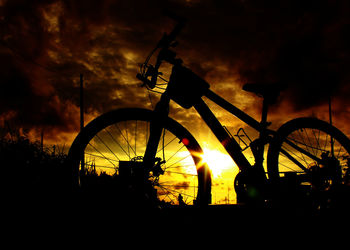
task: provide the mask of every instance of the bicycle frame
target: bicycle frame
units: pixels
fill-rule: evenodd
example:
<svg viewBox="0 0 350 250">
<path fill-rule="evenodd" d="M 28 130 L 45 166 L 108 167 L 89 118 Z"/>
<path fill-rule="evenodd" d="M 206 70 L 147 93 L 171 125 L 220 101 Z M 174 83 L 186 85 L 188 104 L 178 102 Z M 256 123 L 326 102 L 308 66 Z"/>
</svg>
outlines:
<svg viewBox="0 0 350 250">
<path fill-rule="evenodd" d="M 249 162 L 244 155 L 240 146 L 237 142 L 226 130 L 221 124 L 204 101 L 201 99 L 194 107 L 220 142 L 237 165 L 241 171 L 244 171 L 253 167 Z M 267 108 L 268 104 L 264 102 L 263 105 L 262 120 L 259 122 L 235 106 L 216 94 L 209 89 L 204 95 L 210 100 L 242 121 L 259 132 L 259 136 L 257 140 L 262 141 L 264 145 L 265 145 L 269 135 L 271 135 L 275 132 L 266 128 Z M 264 147 L 260 147 L 255 158 L 255 166 L 263 167 L 262 166 L 264 150 Z"/>
<path fill-rule="evenodd" d="M 168 48 L 176 46 L 173 42 L 176 36 L 184 26 L 184 20 L 174 15 L 167 15 L 171 18 L 175 20 L 177 24 L 169 35 L 164 34 L 162 38 L 141 67 L 141 71 L 136 77 L 143 82 L 148 89 L 153 89 L 156 85 L 159 74 L 159 68 L 163 61 L 167 62 L 173 65 L 173 71 L 169 81 L 167 87 L 155 109 L 155 114 L 150 126 L 150 138 L 144 156 L 144 162 L 147 167 L 152 168 L 154 159 L 162 131 L 162 121 L 164 116 L 168 116 L 170 98 L 177 102 L 183 100 L 187 100 L 182 107 L 188 108 L 194 105 L 194 107 L 235 162 L 241 171 L 253 168 L 243 154 L 240 146 L 230 135 L 216 118 L 201 97 L 205 96 L 215 103 L 235 116 L 259 132 L 259 138 L 255 140 L 254 148 L 251 147 L 255 160 L 254 166 L 259 166 L 262 171 L 264 171 L 263 166 L 264 145 L 268 142 L 271 134 L 273 135 L 274 131 L 268 130 L 266 121 L 268 104 L 264 99 L 261 122 L 259 122 L 222 98 L 209 89 L 209 84 L 189 70 L 181 66 L 182 60 L 176 58 L 176 53 Z M 157 49 L 160 49 L 157 58 L 155 66 L 149 65 L 148 62 L 151 56 Z M 182 91 L 182 87 L 186 88 L 190 88 L 190 92 Z M 178 83 L 186 85 L 187 86 L 179 86 Z M 263 174 L 265 179 L 267 175 Z M 150 81 L 148 77 L 152 77 Z M 188 103 L 188 99 L 192 100 Z"/>
<path fill-rule="evenodd" d="M 214 134 L 237 165 L 241 171 L 244 171 L 252 168 L 252 166 L 243 154 L 240 146 L 237 142 L 226 130 L 221 124 L 201 97 L 198 102 L 193 106 Z M 232 114 L 259 132 L 259 136 L 258 140 L 266 142 L 270 134 L 271 136 L 275 132 L 266 128 L 267 106 L 268 104 L 264 102 L 263 105 L 262 120 L 259 122 L 209 89 L 204 94 L 204 96 Z M 166 90 L 162 95 L 160 101 L 158 102 L 154 111 L 155 115 L 150 126 L 150 137 L 144 157 L 144 161 L 147 166 L 151 167 L 153 163 L 152 161 L 156 152 L 159 141 L 161 137 L 162 129 L 162 119 L 167 116 L 169 112 L 169 106 L 170 98 Z M 258 166 L 263 170 L 262 166 L 264 150 L 264 147 L 260 147 L 257 153 L 255 155 L 255 162 L 254 166 Z"/>
</svg>

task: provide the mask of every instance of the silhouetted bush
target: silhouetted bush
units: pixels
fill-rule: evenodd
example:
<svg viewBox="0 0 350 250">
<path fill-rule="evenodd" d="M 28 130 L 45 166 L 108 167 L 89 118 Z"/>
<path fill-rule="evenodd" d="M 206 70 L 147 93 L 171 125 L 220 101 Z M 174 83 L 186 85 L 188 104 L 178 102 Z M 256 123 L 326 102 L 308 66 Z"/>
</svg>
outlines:
<svg viewBox="0 0 350 250">
<path fill-rule="evenodd" d="M 19 136 L 11 139 L 0 138 L 0 161 L 2 193 L 4 193 L 5 203 L 13 207 L 37 208 L 51 204 L 67 206 L 76 211 L 82 210 L 92 212 L 103 211 L 106 207 L 110 208 L 126 209 L 133 208 L 137 209 L 152 208 L 156 207 L 158 204 L 154 197 L 154 189 L 147 188 L 136 189 L 120 179 L 120 176 L 116 175 L 111 176 L 104 173 L 96 173 L 92 168 L 88 168 L 82 180 L 85 184 L 77 188 L 72 186 L 72 174 L 71 167 L 68 163 L 67 155 L 54 149 L 41 146 L 39 142 L 32 142 L 23 136 Z"/>
<path fill-rule="evenodd" d="M 53 199 L 66 193 L 70 186 L 70 180 L 69 170 L 66 165 L 66 155 L 62 152 L 56 152 L 43 147 L 37 142 L 32 142 L 24 136 L 20 136 L 14 139 L 0 138 L 0 164 L 2 190 L 5 196 L 14 200 L 26 199 L 27 201 L 32 200 Z"/>
</svg>

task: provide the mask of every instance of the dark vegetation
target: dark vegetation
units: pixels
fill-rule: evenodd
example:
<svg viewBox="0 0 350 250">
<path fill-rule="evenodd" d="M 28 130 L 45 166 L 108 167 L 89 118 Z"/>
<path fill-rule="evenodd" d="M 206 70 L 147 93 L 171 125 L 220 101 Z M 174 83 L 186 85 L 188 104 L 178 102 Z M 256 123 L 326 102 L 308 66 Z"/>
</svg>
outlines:
<svg viewBox="0 0 350 250">
<path fill-rule="evenodd" d="M 25 136 L 9 136 L 0 139 L 0 155 L 2 192 L 7 199 L 18 202 L 20 200 L 24 201 L 28 204 L 42 200 L 54 199 L 67 193 L 71 187 L 69 181 L 70 175 L 66 163 L 67 157 L 63 150 L 56 146 L 50 147 L 44 147 L 38 142 L 32 142 Z"/>
<path fill-rule="evenodd" d="M 110 176 L 105 173 L 97 173 L 92 165 L 86 167 L 84 178 L 80 180 L 84 185 L 77 187 L 72 186 L 72 173 L 67 156 L 63 147 L 53 146 L 44 146 L 39 142 L 30 141 L 27 136 L 21 136 L 17 134 L 0 138 L 0 152 L 2 200 L 5 207 L 19 209 L 35 208 L 49 206 L 54 209 L 61 207 L 77 211 L 82 210 L 88 213 L 102 213 L 104 209 L 112 210 L 131 209 L 138 210 L 148 208 L 153 208 L 159 205 L 154 198 L 154 189 L 151 187 L 145 188 L 145 185 L 139 186 L 120 180 L 119 175 L 114 175 Z"/>
<path fill-rule="evenodd" d="M 71 171 L 67 162 L 67 156 L 63 148 L 55 147 L 43 147 L 40 142 L 32 142 L 25 136 L 13 136 L 0 138 L 1 186 L 1 202 L 3 210 L 2 214 L 14 217 L 21 215 L 26 218 L 30 218 L 34 215 L 42 220 L 46 218 L 72 218 L 84 221 L 88 218 L 95 221 L 105 218 L 120 222 L 120 220 L 137 222 L 157 219 L 157 221 L 170 220 L 174 223 L 178 220 L 190 220 L 202 223 L 210 217 L 213 224 L 217 220 L 234 222 L 254 219 L 267 221 L 273 218 L 294 218 L 293 211 L 286 209 L 281 210 L 261 209 L 257 210 L 250 207 L 224 206 L 212 206 L 204 211 L 189 207 L 168 209 L 165 204 L 160 204 L 151 197 L 154 189 L 148 188 L 149 192 L 140 192 L 140 188 L 124 184 L 117 175 L 97 174 L 92 167 L 87 168 L 85 180 L 88 184 L 83 188 L 76 189 L 72 186 Z M 349 209 L 348 198 L 348 191 L 339 193 L 341 202 L 334 211 L 329 210 L 326 215 L 332 221 L 345 222 L 349 217 Z M 300 212 L 297 218 L 306 213 Z M 320 215 L 313 216 L 313 218 L 320 218 Z M 306 216 L 302 216 L 300 220 L 304 220 Z M 141 189 L 146 190 L 143 185 Z"/>
</svg>

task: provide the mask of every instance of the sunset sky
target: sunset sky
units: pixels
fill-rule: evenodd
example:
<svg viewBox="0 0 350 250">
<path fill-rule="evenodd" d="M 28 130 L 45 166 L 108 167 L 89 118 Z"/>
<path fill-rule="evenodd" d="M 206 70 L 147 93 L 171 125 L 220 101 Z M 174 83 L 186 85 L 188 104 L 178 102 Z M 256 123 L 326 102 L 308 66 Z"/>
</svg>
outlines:
<svg viewBox="0 0 350 250">
<path fill-rule="evenodd" d="M 234 0 L 228 1 L 206 0 L 95 0 L 0 0 L 0 96 L 0 120 L 1 136 L 7 135 L 9 129 L 17 129 L 28 134 L 31 139 L 39 139 L 43 130 L 46 145 L 70 145 L 79 130 L 79 75 L 84 74 L 85 86 L 86 121 L 114 108 L 129 107 L 152 108 L 159 96 L 152 93 L 151 104 L 147 90 L 140 87 L 140 82 L 134 77 L 138 72 L 139 66 L 164 33 L 172 29 L 174 23 L 162 15 L 163 9 L 168 9 L 189 20 L 177 40 L 179 44 L 176 50 L 185 65 L 209 82 L 212 90 L 257 119 L 261 108 L 261 99 L 241 90 L 244 82 L 279 82 L 289 85 L 269 114 L 269 121 L 273 122 L 271 128 L 277 128 L 286 121 L 301 116 L 313 116 L 328 121 L 328 99 L 331 94 L 334 125 L 341 129 L 346 135 L 350 136 L 350 109 L 349 105 L 350 83 L 350 3 L 346 0 L 299 0 L 272 1 Z M 205 149 L 223 151 L 193 109 L 186 110 L 173 103 L 170 114 L 191 132 Z M 222 122 L 233 134 L 244 125 L 209 103 Z M 226 175 L 230 182 L 233 175 L 236 169 Z M 251 136 L 257 135 L 248 130 Z"/>
</svg>

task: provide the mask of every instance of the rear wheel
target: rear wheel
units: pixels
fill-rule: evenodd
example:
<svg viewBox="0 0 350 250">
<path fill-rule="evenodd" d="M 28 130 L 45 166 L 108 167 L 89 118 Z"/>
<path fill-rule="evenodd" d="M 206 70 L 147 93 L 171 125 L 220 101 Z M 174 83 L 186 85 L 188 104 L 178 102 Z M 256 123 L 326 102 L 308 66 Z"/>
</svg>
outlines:
<svg viewBox="0 0 350 250">
<path fill-rule="evenodd" d="M 292 194 L 306 194 L 312 197 L 312 202 L 318 207 L 323 206 L 328 206 L 334 197 L 334 193 L 349 187 L 350 183 L 349 177 L 350 143 L 349 139 L 340 131 L 336 128 L 325 122 L 314 118 L 298 118 L 283 125 L 278 131 L 278 135 L 270 145 L 267 158 L 267 168 L 269 178 L 276 188 L 286 192 L 280 195 Z"/>
<path fill-rule="evenodd" d="M 103 193 L 110 193 L 112 188 L 114 196 L 110 199 L 119 199 L 121 203 L 146 203 L 158 206 L 185 205 L 191 205 L 195 203 L 208 204 L 210 200 L 210 194 L 211 184 L 210 173 L 206 165 L 202 163 L 201 158 L 202 150 L 197 142 L 189 132 L 179 124 L 170 118 L 166 120 L 152 169 L 146 170 L 143 165 L 143 158 L 149 137 L 150 122 L 154 113 L 148 110 L 140 109 L 120 109 L 105 114 L 90 122 L 77 137 L 71 147 L 69 154 L 76 177 L 79 176 L 80 185 L 82 189 L 86 188 L 98 190 Z"/>
</svg>

